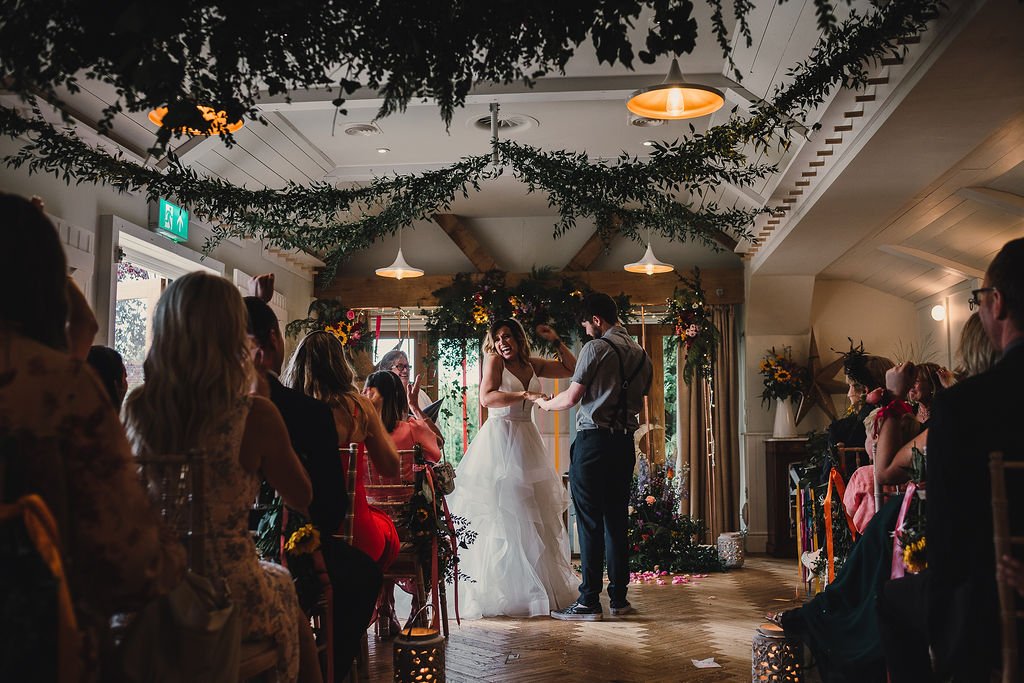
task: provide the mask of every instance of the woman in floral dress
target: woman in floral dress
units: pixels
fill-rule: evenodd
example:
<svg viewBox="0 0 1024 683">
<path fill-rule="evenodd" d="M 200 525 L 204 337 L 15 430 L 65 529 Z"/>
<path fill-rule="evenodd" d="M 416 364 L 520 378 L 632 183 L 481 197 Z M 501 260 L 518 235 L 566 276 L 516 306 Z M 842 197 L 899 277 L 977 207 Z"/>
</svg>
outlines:
<svg viewBox="0 0 1024 683">
<path fill-rule="evenodd" d="M 144 364 L 146 383 L 129 395 L 125 404 L 125 423 L 135 451 L 140 454 L 167 454 L 199 449 L 205 464 L 202 517 L 205 526 L 204 567 L 196 569 L 216 583 L 223 578 L 243 621 L 243 639 L 274 638 L 280 651 L 278 675 L 284 681 L 320 681 L 320 673 L 309 623 L 300 609 L 290 573 L 279 565 L 259 561 L 248 527 L 248 515 L 262 478 L 266 479 L 292 508 L 305 511 L 312 497 L 311 483 L 292 448 L 283 420 L 268 398 L 247 395 L 253 379 L 248 345 L 246 312 L 239 293 L 226 279 L 196 271 L 172 282 L 157 303 L 153 321 L 153 344 Z"/>
</svg>

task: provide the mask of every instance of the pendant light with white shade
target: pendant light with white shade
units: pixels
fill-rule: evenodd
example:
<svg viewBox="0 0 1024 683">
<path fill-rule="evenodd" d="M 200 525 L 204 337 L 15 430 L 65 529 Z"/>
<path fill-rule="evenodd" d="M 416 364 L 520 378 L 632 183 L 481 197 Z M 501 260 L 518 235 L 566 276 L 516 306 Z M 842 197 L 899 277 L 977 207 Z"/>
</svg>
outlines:
<svg viewBox="0 0 1024 683">
<path fill-rule="evenodd" d="M 375 273 L 379 276 L 398 279 L 411 278 L 419 277 L 425 275 L 423 270 L 412 266 L 407 263 L 404 258 L 401 245 L 402 241 L 402 229 L 400 226 L 399 231 L 399 249 L 395 261 L 389 266 L 376 269 Z"/>
<path fill-rule="evenodd" d="M 648 234 L 647 247 L 643 258 L 637 262 L 626 264 L 624 270 L 634 273 L 650 275 L 671 272 L 675 270 L 673 265 L 660 261 L 655 255 L 651 246 L 650 233 L 648 228 Z"/>
</svg>

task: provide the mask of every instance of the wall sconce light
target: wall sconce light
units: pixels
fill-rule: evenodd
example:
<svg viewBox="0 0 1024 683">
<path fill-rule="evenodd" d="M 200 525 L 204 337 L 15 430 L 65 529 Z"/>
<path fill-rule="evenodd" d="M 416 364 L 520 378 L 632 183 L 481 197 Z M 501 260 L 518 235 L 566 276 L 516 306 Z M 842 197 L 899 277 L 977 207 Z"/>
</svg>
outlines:
<svg viewBox="0 0 1024 683">
<path fill-rule="evenodd" d="M 946 310 L 945 306 L 941 304 L 937 304 L 931 308 L 930 314 L 933 320 L 937 321 L 942 321 L 946 319 Z"/>
</svg>

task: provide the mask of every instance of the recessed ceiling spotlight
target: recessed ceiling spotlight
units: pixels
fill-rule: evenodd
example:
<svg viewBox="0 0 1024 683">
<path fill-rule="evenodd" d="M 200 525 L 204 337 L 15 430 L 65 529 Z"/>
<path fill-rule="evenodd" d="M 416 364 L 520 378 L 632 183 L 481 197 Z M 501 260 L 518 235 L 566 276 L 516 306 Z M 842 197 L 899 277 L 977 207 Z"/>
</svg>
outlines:
<svg viewBox="0 0 1024 683">
<path fill-rule="evenodd" d="M 391 151 L 389 148 L 383 147 L 381 147 L 376 149 L 377 153 L 381 154 L 385 154 Z"/>
<path fill-rule="evenodd" d="M 651 140 L 644 140 L 642 144 L 647 147 L 652 147 L 656 144 L 655 141 Z"/>
</svg>

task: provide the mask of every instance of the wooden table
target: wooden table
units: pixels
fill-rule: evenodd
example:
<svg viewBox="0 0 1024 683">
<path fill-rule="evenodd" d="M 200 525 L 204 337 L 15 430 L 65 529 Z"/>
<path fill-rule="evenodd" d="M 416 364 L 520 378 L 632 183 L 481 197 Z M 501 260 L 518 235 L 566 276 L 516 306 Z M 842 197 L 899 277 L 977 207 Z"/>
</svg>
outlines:
<svg viewBox="0 0 1024 683">
<path fill-rule="evenodd" d="M 776 557 L 796 558 L 795 508 L 795 486 L 791 481 L 789 473 L 790 467 L 803 461 L 806 456 L 806 438 L 792 439 L 765 439 L 766 465 L 767 533 L 766 553 Z"/>
</svg>

